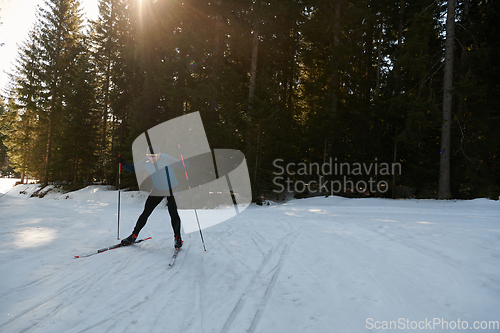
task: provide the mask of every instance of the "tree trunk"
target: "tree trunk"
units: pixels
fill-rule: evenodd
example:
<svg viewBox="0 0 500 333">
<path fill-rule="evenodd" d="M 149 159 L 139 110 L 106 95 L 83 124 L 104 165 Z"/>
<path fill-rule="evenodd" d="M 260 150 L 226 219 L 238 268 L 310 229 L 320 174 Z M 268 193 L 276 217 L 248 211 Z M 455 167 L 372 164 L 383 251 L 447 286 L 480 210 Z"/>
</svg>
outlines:
<svg viewBox="0 0 500 333">
<path fill-rule="evenodd" d="M 111 64 L 110 56 L 109 52 L 107 56 L 106 72 L 104 92 L 104 108 L 102 114 L 102 121 L 101 144 L 101 153 L 102 181 L 106 180 L 106 141 L 108 110 L 109 100 L 109 96 Z"/>
<path fill-rule="evenodd" d="M 106 45 L 106 68 L 104 90 L 104 107 L 102 115 L 101 149 L 101 153 L 102 181 L 106 181 L 107 177 L 106 172 L 106 164 L 107 142 L 107 121 L 108 117 L 110 100 L 109 95 L 110 95 L 111 75 L 111 69 L 113 64 L 112 59 L 112 55 L 113 51 L 112 48 L 113 42 L 112 37 L 114 29 L 114 19 L 115 12 L 114 3 L 112 0 L 111 5 L 111 9 L 110 16 L 108 22 L 108 39 Z"/>
<path fill-rule="evenodd" d="M 440 169 L 438 191 L 438 199 L 447 199 L 451 198 L 450 183 L 450 160 L 451 130 L 452 100 L 453 77 L 453 64 L 455 25 L 455 0 L 448 1 L 446 29 L 446 41 L 445 56 L 443 98 L 443 117 L 441 137 L 441 148 Z"/>
<path fill-rule="evenodd" d="M 49 110 L 47 114 L 48 118 L 47 138 L 45 160 L 45 171 L 43 184 L 48 184 L 49 180 L 49 169 L 51 154 L 53 119 L 55 113 L 57 102 L 57 85 L 58 71 L 59 53 L 59 49 L 57 49 L 57 53 L 55 68 L 53 78 L 53 85 L 51 97 L 51 105 Z"/>
<path fill-rule="evenodd" d="M 253 115 L 256 84 L 257 68 L 258 52 L 259 34 L 258 21 L 256 20 L 253 24 L 252 52 L 251 59 L 250 77 L 248 101 L 247 123 L 246 144 L 246 152 L 249 157 L 249 160 L 253 160 L 255 156 L 254 175 L 254 180 L 253 184 L 257 184 L 255 181 L 257 178 L 258 150 L 258 146 L 260 138 L 259 133 L 261 132 L 258 125 L 256 130 L 253 121 Z M 257 143 L 255 149 L 253 149 L 254 137 L 254 132 L 257 132 Z M 256 189 L 254 189 L 251 194 L 255 197 L 257 193 Z"/>
<path fill-rule="evenodd" d="M 383 34 L 382 33 L 382 24 L 380 27 L 379 33 L 379 37 L 377 49 L 377 60 L 376 77 L 376 81 L 375 94 L 374 99 L 378 99 L 379 96 L 381 68 L 381 50 Z"/>
<path fill-rule="evenodd" d="M 48 184 L 49 180 L 49 166 L 50 162 L 51 142 L 51 138 L 52 122 L 52 118 L 49 111 L 48 117 L 49 115 L 49 122 L 47 132 L 48 130 L 47 139 L 46 149 L 45 160 L 45 172 L 44 177 L 43 184 Z"/>
<path fill-rule="evenodd" d="M 467 69 L 466 62 L 467 50 L 466 39 L 462 43 L 461 49 L 460 70 L 460 84 L 464 83 L 466 76 Z M 469 12 L 470 4 L 470 0 L 465 0 L 462 20 L 462 24 L 467 28 L 469 26 L 468 21 Z M 458 110 L 457 115 L 458 119 L 462 119 L 463 114 L 465 107 L 465 101 L 462 95 L 458 102 Z"/>
<path fill-rule="evenodd" d="M 328 136 L 328 155 L 332 157 L 332 152 L 333 140 L 332 136 L 335 131 L 335 124 L 334 119 L 337 112 L 338 106 L 338 96 L 340 89 L 339 62 L 340 53 L 338 51 L 338 46 L 340 45 L 341 23 L 341 8 L 342 4 L 340 0 L 335 3 L 334 14 L 334 28 L 333 45 L 334 47 L 332 61 L 331 84 L 331 101 L 330 108 L 331 108 L 329 129 Z"/>
<path fill-rule="evenodd" d="M 54 58 L 55 62 L 54 67 L 54 71 L 52 75 L 51 100 L 51 104 L 48 112 L 47 113 L 48 118 L 47 139 L 45 159 L 45 171 L 43 184 L 48 184 L 49 180 L 49 168 L 51 157 L 52 141 L 53 119 L 56 115 L 56 111 L 58 100 L 58 79 L 60 78 L 59 71 L 59 64 L 61 61 L 61 41 L 63 33 L 63 28 L 59 22 L 58 29 L 56 44 L 56 48 Z"/>
<path fill-rule="evenodd" d="M 255 94 L 256 80 L 257 70 L 258 48 L 258 41 L 259 43 L 258 34 L 259 36 L 258 22 L 254 22 L 253 32 L 252 45 L 251 69 L 250 75 L 249 98 L 248 96 L 249 109 L 250 112 L 253 108 L 254 98 Z"/>
<path fill-rule="evenodd" d="M 339 56 L 338 47 L 340 43 L 341 21 L 341 1 L 337 1 L 335 5 L 334 22 L 334 36 L 333 40 L 334 50 L 333 64 L 332 75 L 332 102 L 331 106 L 332 110 L 332 115 L 333 117 L 336 113 L 338 105 L 338 93 L 340 88 L 339 71 Z"/>
<path fill-rule="evenodd" d="M 252 120 L 255 94 L 256 82 L 257 69 L 258 47 L 258 33 L 259 35 L 258 27 L 258 23 L 254 22 L 253 30 L 252 47 L 251 65 L 250 74 L 249 93 L 248 98 L 248 110 L 247 117 L 249 121 L 247 129 L 247 152 L 249 153 L 251 150 L 253 134 L 253 125 Z"/>
</svg>

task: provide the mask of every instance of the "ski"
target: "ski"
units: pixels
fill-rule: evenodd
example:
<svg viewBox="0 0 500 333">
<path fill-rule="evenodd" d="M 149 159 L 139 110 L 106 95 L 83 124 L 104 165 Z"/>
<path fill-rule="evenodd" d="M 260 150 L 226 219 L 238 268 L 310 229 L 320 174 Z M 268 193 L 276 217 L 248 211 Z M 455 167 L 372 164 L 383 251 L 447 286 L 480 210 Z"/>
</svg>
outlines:
<svg viewBox="0 0 500 333">
<path fill-rule="evenodd" d="M 173 266 L 176 260 L 176 256 L 177 258 L 178 253 L 180 250 L 180 248 L 176 248 L 172 256 L 171 260 L 169 264 L 169 266 Z"/>
<path fill-rule="evenodd" d="M 101 253 L 106 252 L 106 251 L 122 247 L 129 246 L 119 243 L 114 245 L 100 249 L 94 252 L 89 253 L 80 255 L 76 255 L 73 257 L 78 258 L 88 257 L 90 256 Z M 135 244 L 151 239 L 151 237 L 147 237 L 147 238 L 136 240 L 134 243 L 130 244 L 129 245 Z"/>
</svg>

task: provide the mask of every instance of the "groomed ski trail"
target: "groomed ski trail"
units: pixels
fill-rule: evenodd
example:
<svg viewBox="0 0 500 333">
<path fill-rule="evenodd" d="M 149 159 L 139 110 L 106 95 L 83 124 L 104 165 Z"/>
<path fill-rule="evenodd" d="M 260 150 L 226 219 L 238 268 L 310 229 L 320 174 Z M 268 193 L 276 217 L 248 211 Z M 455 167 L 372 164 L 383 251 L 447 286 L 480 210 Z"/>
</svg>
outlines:
<svg viewBox="0 0 500 333">
<path fill-rule="evenodd" d="M 173 267 L 167 267 L 173 251 L 173 238 L 166 208 L 162 207 L 153 213 L 141 235 L 153 236 L 152 240 L 118 251 L 111 251 L 83 260 L 72 260 L 71 254 L 112 242 L 117 235 L 114 223 L 116 192 L 101 191 L 91 188 L 64 197 L 26 198 L 16 188 L 1 199 L 0 206 L 3 214 L 0 269 L 5 272 L 0 290 L 0 332 L 151 332 L 256 333 L 279 332 L 367 332 L 366 319 L 383 320 L 442 318 L 449 320 L 499 320 L 496 309 L 500 308 L 500 258 L 500 214 L 495 202 L 482 200 L 469 202 L 401 201 L 373 199 L 313 198 L 270 207 L 251 207 L 233 219 L 204 230 L 207 252 L 203 248 L 197 233 L 183 236 L 184 245 Z M 139 195 L 125 192 L 123 198 L 123 232 L 131 230 L 145 200 Z M 193 211 L 180 211 L 182 219 L 193 218 Z"/>
</svg>

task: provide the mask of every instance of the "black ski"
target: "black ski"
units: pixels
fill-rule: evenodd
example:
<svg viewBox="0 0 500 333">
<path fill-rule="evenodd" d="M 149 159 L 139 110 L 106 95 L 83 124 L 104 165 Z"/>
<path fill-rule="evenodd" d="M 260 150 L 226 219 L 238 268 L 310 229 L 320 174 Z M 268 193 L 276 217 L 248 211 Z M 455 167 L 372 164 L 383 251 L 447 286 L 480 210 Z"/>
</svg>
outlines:
<svg viewBox="0 0 500 333">
<path fill-rule="evenodd" d="M 176 258 L 178 254 L 178 253 L 180 250 L 180 248 L 176 248 L 172 256 L 171 260 L 169 264 L 169 266 L 173 266 L 175 264 Z"/>
<path fill-rule="evenodd" d="M 75 255 L 75 258 L 79 258 L 88 257 L 97 254 L 105 252 L 109 250 L 127 246 L 129 245 L 124 245 L 120 243 L 114 245 L 100 249 L 96 251 L 90 253 L 79 255 Z M 129 244 L 130 245 L 135 244 L 151 239 L 151 237 L 147 237 L 147 238 L 137 240 L 133 243 Z"/>
</svg>

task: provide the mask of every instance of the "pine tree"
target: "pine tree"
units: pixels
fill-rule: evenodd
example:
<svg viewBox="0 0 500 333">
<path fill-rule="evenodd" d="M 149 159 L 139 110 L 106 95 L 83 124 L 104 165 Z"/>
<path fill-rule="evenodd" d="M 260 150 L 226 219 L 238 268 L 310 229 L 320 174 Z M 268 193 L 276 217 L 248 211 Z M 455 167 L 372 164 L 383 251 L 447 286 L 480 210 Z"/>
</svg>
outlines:
<svg viewBox="0 0 500 333">
<path fill-rule="evenodd" d="M 10 74 L 10 90 L 8 98 L 7 113 L 4 119 L 6 123 L 7 133 L 6 144 L 9 148 L 10 162 L 21 175 L 30 174 L 36 179 L 41 179 L 43 172 L 43 163 L 41 159 L 43 155 L 43 149 L 42 145 L 44 129 L 39 123 L 40 118 L 43 117 L 44 110 L 47 106 L 46 93 L 43 87 L 44 72 L 42 70 L 43 65 L 40 56 L 39 26 L 35 25 L 29 35 L 28 39 L 21 44 L 16 61 L 14 74 Z"/>
<path fill-rule="evenodd" d="M 43 63 L 43 70 L 45 74 L 44 82 L 48 88 L 46 97 L 50 102 L 39 123 L 46 128 L 45 174 L 43 176 L 43 182 L 46 183 L 53 178 L 52 170 L 55 166 L 52 160 L 53 155 L 56 150 L 55 141 L 61 140 L 58 129 L 62 127 L 60 122 L 64 111 L 65 99 L 64 91 L 67 89 L 70 71 L 73 70 L 74 62 L 82 37 L 82 15 L 80 11 L 78 0 L 45 0 L 45 7 L 39 7 L 38 12 L 40 24 L 40 52 Z"/>
<path fill-rule="evenodd" d="M 61 148 L 68 140 L 68 132 L 63 131 L 72 115 L 69 109 L 72 105 L 71 98 L 76 93 L 73 89 L 78 70 L 78 57 L 83 46 L 82 23 L 78 0 L 53 0 L 46 1 L 44 7 L 38 7 L 38 21 L 30 33 L 30 38 L 25 42 L 20 50 L 15 73 L 11 75 L 11 86 L 9 108 L 12 125 L 17 131 L 9 136 L 13 160 L 22 170 L 29 168 L 33 170 L 37 178 L 46 183 L 60 178 L 69 165 L 69 161 L 65 160 Z"/>
<path fill-rule="evenodd" d="M 62 122 L 61 141 L 58 145 L 59 152 L 57 164 L 59 168 L 58 179 L 76 184 L 80 184 L 92 181 L 98 171 L 99 141 L 100 118 L 96 107 L 95 86 L 95 70 L 90 59 L 90 53 L 86 48 L 83 40 L 77 51 L 64 93 L 65 103 Z"/>
<path fill-rule="evenodd" d="M 116 116 L 112 105 L 115 104 L 114 97 L 120 94 L 116 85 L 116 63 L 119 61 L 120 53 L 119 35 L 123 32 L 119 31 L 119 20 L 124 18 L 120 16 L 121 4 L 116 0 L 101 0 L 99 3 L 99 16 L 97 20 L 90 22 L 91 26 L 90 36 L 92 43 L 92 57 L 96 68 L 97 88 L 97 103 L 98 109 L 101 114 L 100 137 L 100 176 L 101 180 L 108 180 L 107 171 L 107 163 L 114 160 L 110 157 L 109 150 L 112 143 L 113 134 L 108 124 L 111 117 L 113 127 Z"/>
</svg>

